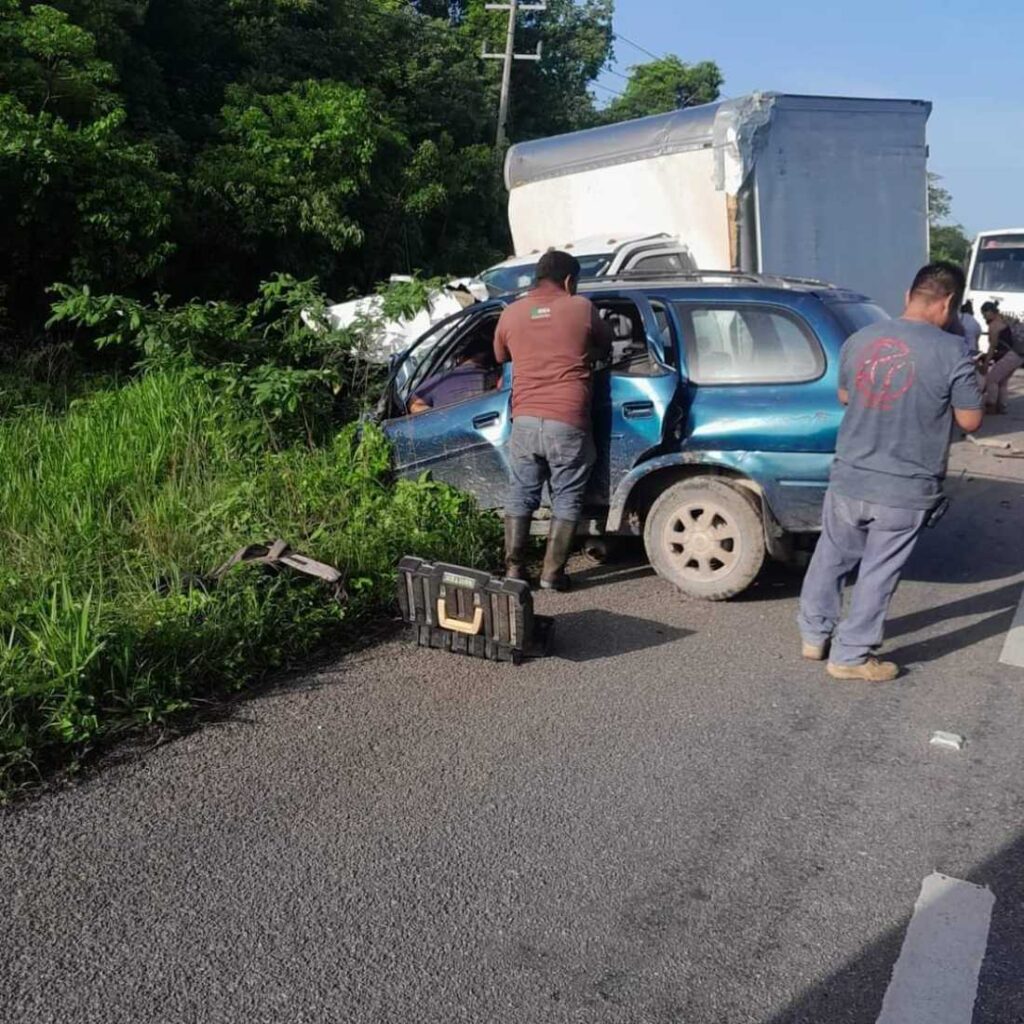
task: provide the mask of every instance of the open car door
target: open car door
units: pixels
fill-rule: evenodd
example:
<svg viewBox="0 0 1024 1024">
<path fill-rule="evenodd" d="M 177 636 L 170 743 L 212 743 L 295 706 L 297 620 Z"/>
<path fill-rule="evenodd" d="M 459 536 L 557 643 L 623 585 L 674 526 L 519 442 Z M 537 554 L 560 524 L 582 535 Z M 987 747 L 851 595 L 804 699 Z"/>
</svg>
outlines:
<svg viewBox="0 0 1024 1024">
<path fill-rule="evenodd" d="M 603 291 L 588 296 L 612 328 L 614 337 L 612 357 L 609 365 L 597 371 L 594 378 L 593 419 L 597 459 L 587 492 L 586 505 L 593 510 L 606 509 L 619 482 L 632 468 L 662 447 L 666 437 L 671 436 L 681 419 L 681 392 L 675 341 L 666 324 L 662 323 L 663 311 L 661 305 L 653 306 L 642 293 L 626 290 L 615 292 Z"/>
<path fill-rule="evenodd" d="M 382 428 L 393 443 L 395 471 L 401 476 L 416 477 L 428 471 L 437 479 L 473 494 L 483 508 L 501 508 L 509 481 L 507 443 L 510 430 L 511 367 L 507 365 L 496 370 L 497 387 L 478 396 L 413 415 L 407 412 L 409 399 L 426 379 L 453 370 L 462 351 L 486 337 L 492 339 L 504 302 L 481 303 L 442 325 L 443 330 L 425 342 L 430 350 L 417 359 L 414 349 L 408 355 L 413 367 L 392 376 Z"/>
</svg>

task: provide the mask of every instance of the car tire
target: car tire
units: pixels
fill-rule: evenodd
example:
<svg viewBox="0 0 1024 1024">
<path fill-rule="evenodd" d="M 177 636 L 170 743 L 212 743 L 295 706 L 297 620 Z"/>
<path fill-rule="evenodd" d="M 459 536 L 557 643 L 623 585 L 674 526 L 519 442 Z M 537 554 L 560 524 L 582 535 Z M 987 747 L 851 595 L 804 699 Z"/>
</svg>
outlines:
<svg viewBox="0 0 1024 1024">
<path fill-rule="evenodd" d="M 659 575 L 673 584 L 686 597 L 708 600 L 727 600 L 746 590 L 757 576 L 765 561 L 766 551 L 762 519 L 753 496 L 741 488 L 708 475 L 678 482 L 667 489 L 656 499 L 647 516 L 644 529 L 644 543 L 652 566 Z"/>
</svg>

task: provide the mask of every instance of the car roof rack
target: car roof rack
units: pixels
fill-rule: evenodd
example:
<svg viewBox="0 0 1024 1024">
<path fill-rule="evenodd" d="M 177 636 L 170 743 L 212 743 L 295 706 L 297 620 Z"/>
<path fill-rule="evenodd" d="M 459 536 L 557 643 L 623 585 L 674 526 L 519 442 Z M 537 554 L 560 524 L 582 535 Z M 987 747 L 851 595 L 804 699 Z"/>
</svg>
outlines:
<svg viewBox="0 0 1024 1024">
<path fill-rule="evenodd" d="M 735 283 L 744 283 L 782 287 L 800 286 L 805 287 L 836 288 L 837 286 L 824 280 L 797 276 L 764 274 L 751 272 L 728 270 L 709 270 L 677 271 L 673 270 L 651 271 L 632 269 L 609 275 L 601 275 L 581 283 L 581 285 L 598 285 L 604 282 L 620 280 L 625 281 L 686 281 L 701 282 L 719 280 Z"/>
</svg>

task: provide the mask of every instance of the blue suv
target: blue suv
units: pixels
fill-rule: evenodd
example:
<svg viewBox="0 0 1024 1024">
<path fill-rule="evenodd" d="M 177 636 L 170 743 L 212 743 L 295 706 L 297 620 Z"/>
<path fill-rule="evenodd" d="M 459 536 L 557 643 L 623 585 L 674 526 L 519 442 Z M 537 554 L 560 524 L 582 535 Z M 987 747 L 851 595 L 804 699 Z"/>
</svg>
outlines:
<svg viewBox="0 0 1024 1024">
<path fill-rule="evenodd" d="M 733 597 L 751 584 L 768 556 L 789 561 L 820 528 L 821 506 L 843 410 L 836 397 L 840 345 L 854 331 L 887 315 L 869 298 L 819 282 L 709 271 L 654 277 L 629 274 L 589 282 L 580 288 L 612 325 L 616 339 L 611 361 L 596 372 L 593 417 L 598 454 L 580 530 L 591 537 L 642 535 L 653 568 L 686 595 L 715 600 Z M 414 477 L 425 472 L 474 494 L 483 507 L 501 509 L 507 485 L 512 367 L 495 368 L 495 388 L 456 404 L 410 416 L 407 403 L 420 382 L 455 367 L 462 352 L 492 337 L 502 309 L 514 295 L 479 304 L 436 326 L 400 357 L 377 413 L 394 445 L 397 473 Z M 546 532 L 546 523 L 538 518 L 535 532 Z"/>
</svg>

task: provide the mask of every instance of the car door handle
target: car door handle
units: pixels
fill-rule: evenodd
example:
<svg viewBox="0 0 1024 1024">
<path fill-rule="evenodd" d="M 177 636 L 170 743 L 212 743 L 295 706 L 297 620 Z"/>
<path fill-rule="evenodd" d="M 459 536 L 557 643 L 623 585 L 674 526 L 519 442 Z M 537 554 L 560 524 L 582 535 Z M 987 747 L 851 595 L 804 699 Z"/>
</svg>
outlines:
<svg viewBox="0 0 1024 1024">
<path fill-rule="evenodd" d="M 500 414 L 496 411 L 473 417 L 472 424 L 475 429 L 481 429 L 485 427 L 490 426 L 498 422 L 500 418 Z"/>
<path fill-rule="evenodd" d="M 654 406 L 653 402 L 647 401 L 640 401 L 636 402 L 628 402 L 623 404 L 622 409 L 624 417 L 630 419 L 644 418 L 653 416 L 654 412 Z"/>
</svg>

